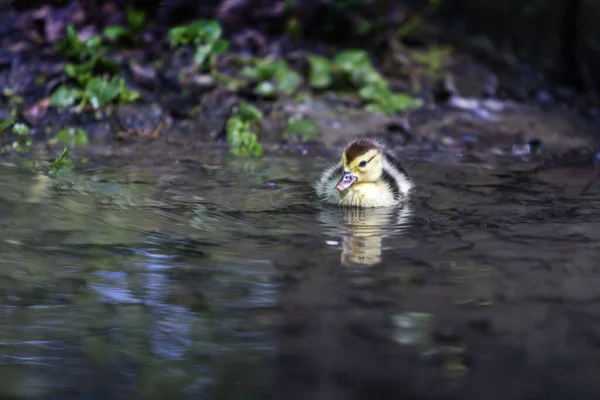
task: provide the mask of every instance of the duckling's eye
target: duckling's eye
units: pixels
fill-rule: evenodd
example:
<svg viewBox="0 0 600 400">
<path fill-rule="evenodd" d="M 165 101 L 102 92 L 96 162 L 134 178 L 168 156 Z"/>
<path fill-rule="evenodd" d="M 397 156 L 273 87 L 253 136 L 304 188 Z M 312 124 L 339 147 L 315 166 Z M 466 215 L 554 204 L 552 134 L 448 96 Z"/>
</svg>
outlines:
<svg viewBox="0 0 600 400">
<path fill-rule="evenodd" d="M 361 161 L 359 164 L 359 168 L 360 166 L 361 168 L 366 166 L 367 165 L 367 161 L 363 161 L 365 160 Z"/>
</svg>

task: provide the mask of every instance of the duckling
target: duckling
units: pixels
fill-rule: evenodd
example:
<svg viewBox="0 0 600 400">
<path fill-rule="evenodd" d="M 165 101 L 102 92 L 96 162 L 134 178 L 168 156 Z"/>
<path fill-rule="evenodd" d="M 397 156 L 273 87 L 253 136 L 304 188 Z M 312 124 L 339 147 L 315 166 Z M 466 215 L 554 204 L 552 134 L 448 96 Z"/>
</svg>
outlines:
<svg viewBox="0 0 600 400">
<path fill-rule="evenodd" d="M 406 170 L 384 145 L 374 140 L 368 139 L 357 139 L 349 144 L 344 150 L 340 161 L 325 170 L 316 182 L 314 186 L 317 196 L 326 202 L 343 206 L 361 207 L 365 208 L 394 206 L 405 200 L 414 185 Z"/>
</svg>

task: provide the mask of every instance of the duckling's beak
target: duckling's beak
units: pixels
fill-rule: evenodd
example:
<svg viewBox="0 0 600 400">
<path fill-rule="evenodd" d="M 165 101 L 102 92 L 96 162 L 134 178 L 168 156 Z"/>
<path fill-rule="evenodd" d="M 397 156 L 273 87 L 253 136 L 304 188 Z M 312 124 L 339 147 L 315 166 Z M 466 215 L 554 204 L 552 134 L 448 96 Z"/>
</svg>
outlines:
<svg viewBox="0 0 600 400">
<path fill-rule="evenodd" d="M 342 191 L 346 189 L 352 185 L 356 180 L 357 178 L 350 172 L 344 172 L 343 176 L 342 177 L 338 182 L 336 186 L 336 187 L 338 191 Z"/>
</svg>

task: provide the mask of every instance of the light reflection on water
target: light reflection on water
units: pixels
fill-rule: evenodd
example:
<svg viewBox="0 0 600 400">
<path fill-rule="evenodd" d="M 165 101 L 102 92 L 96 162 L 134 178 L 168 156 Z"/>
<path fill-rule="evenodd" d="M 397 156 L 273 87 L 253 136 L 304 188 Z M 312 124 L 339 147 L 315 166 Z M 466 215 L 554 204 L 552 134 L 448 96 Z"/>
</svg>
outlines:
<svg viewBox="0 0 600 400">
<path fill-rule="evenodd" d="M 521 398 L 519 393 L 542 393 L 549 379 L 560 370 L 563 378 L 555 393 L 577 393 L 581 399 L 596 391 L 594 384 L 578 385 L 578 379 L 595 370 L 597 351 L 580 339 L 596 332 L 584 317 L 593 314 L 596 285 L 594 269 L 600 241 L 598 188 L 581 197 L 574 188 L 588 183 L 571 175 L 501 172 L 458 166 L 417 165 L 414 170 L 419 187 L 412 202 L 396 209 L 346 210 L 315 203 L 309 185 L 326 161 L 282 158 L 206 166 L 191 159 L 146 169 L 143 178 L 131 164 L 125 169 L 99 169 L 54 180 L 3 167 L 0 176 L 0 282 L 3 322 L 0 326 L 0 397 L 25 398 L 372 398 L 396 398 L 400 392 L 411 398 Z"/>
</svg>

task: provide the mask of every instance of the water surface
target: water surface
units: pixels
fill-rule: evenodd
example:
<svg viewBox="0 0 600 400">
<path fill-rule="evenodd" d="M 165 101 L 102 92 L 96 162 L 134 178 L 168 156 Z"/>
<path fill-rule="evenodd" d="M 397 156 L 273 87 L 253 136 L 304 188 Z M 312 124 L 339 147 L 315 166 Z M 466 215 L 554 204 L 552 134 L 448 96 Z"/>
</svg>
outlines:
<svg viewBox="0 0 600 400">
<path fill-rule="evenodd" d="M 0 398 L 54 399 L 209 398 L 232 399 L 532 399 L 597 398 L 600 392 L 596 377 L 600 362 L 600 343 L 598 257 L 600 253 L 600 185 L 589 185 L 595 170 L 562 168 L 543 170 L 517 160 L 497 160 L 489 163 L 459 164 L 454 157 L 416 160 L 411 168 L 418 186 L 412 202 L 394 210 L 346 211 L 316 203 L 309 186 L 328 161 L 320 158 L 274 157 L 261 160 L 229 160 L 219 151 L 207 154 L 105 160 L 97 158 L 76 172 L 53 179 L 8 166 L 0 166 L 0 313 Z"/>
</svg>

